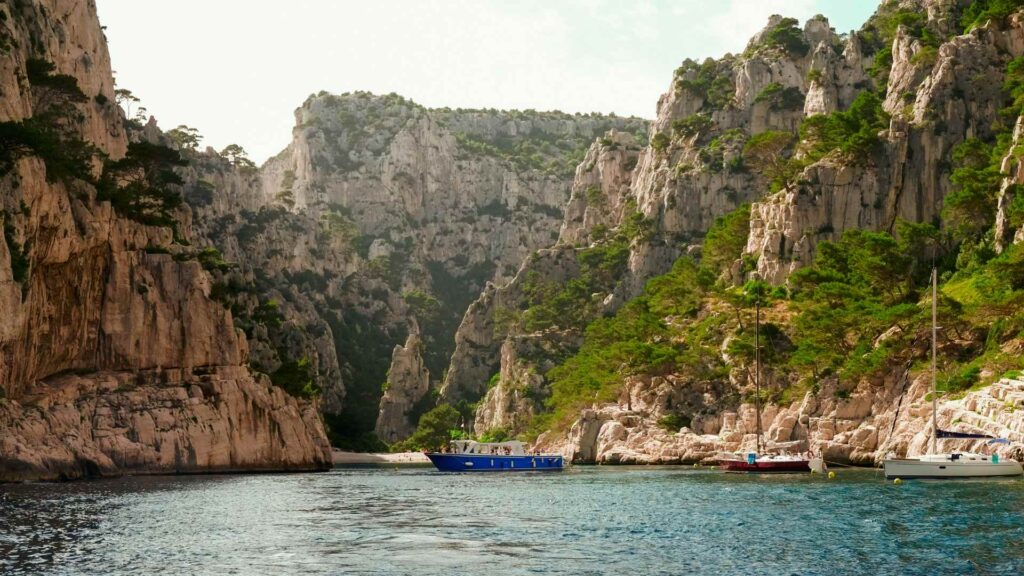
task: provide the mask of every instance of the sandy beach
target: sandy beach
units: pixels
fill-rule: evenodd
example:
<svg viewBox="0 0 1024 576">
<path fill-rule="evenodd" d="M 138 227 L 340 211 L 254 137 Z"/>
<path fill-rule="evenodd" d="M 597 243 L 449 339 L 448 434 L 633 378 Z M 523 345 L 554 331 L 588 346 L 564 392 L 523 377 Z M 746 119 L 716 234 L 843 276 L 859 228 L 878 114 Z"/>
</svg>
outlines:
<svg viewBox="0 0 1024 576">
<path fill-rule="evenodd" d="M 361 465 L 374 464 L 391 465 L 430 464 L 429 460 L 423 453 L 419 452 L 385 453 L 367 453 L 349 452 L 338 450 L 332 450 L 332 458 L 334 465 Z"/>
</svg>

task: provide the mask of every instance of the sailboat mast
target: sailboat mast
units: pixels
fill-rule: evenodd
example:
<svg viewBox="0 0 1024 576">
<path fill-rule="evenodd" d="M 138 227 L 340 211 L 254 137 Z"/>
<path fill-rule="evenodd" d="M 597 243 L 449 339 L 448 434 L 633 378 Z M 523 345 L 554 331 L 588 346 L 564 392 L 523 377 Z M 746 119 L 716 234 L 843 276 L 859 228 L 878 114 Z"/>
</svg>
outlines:
<svg viewBox="0 0 1024 576">
<path fill-rule="evenodd" d="M 757 453 L 761 454 L 761 441 L 762 433 L 761 420 L 760 397 L 760 373 L 761 369 L 760 362 L 759 330 L 760 324 L 760 302 L 758 296 L 755 302 L 756 317 L 755 336 L 755 396 L 756 418 L 757 446 Z"/>
<path fill-rule="evenodd" d="M 932 276 L 932 286 L 933 290 L 932 299 L 932 364 L 931 368 L 932 388 L 932 406 L 933 410 L 932 419 L 932 429 L 931 454 L 937 453 L 936 444 L 937 446 L 937 370 L 937 268 L 933 267 Z"/>
</svg>

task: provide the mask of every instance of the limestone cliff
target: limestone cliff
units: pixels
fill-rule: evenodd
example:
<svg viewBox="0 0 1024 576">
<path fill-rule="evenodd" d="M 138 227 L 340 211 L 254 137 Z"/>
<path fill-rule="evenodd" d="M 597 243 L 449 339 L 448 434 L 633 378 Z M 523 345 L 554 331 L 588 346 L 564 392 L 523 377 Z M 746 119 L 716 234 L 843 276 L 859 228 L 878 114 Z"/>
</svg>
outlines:
<svg viewBox="0 0 1024 576">
<path fill-rule="evenodd" d="M 409 337 L 404 346 L 396 346 L 393 352 L 388 377 L 377 418 L 375 432 L 381 440 L 391 443 L 408 437 L 415 429 L 415 423 L 411 421 L 410 415 L 415 411 L 416 405 L 424 400 L 430 388 L 429 372 L 424 365 L 420 352 L 421 342 L 418 335 L 414 331 Z"/>
<path fill-rule="evenodd" d="M 128 473 L 322 469 L 331 466 L 325 435 L 313 405 L 295 400 L 247 371 L 248 351 L 227 310 L 210 298 L 211 282 L 201 263 L 184 255 L 176 240 L 187 241 L 191 232 L 188 207 L 178 209 L 170 226 L 153 225 L 128 216 L 98 192 L 101 156 L 116 162 L 129 150 L 124 120 L 114 97 L 109 57 L 92 1 L 41 0 L 0 4 L 0 67 L 4 84 L 0 96 L 0 117 L 6 138 L 0 184 L 0 307 L 0 480 L 50 479 Z"/>
<path fill-rule="evenodd" d="M 795 133 L 806 114 L 835 111 L 850 104 L 866 77 L 867 60 L 856 37 L 839 37 L 824 18 L 813 18 L 801 29 L 781 17 L 772 17 L 764 32 L 755 37 L 742 55 L 728 55 L 719 60 L 687 61 L 675 71 L 669 91 L 659 99 L 657 117 L 651 127 L 648 147 L 639 147 L 627 135 L 611 133 L 592 146 L 577 170 L 557 245 L 536 255 L 502 291 L 513 294 L 537 274 L 558 285 L 579 275 L 579 263 L 567 267 L 563 262 L 588 249 L 606 249 L 625 240 L 629 250 L 621 270 L 593 296 L 601 301 L 592 315 L 608 314 L 639 293 L 648 279 L 667 271 L 682 253 L 699 253 L 701 239 L 715 219 L 765 195 L 768 185 L 764 177 L 744 166 L 741 151 L 752 136 L 771 130 Z M 470 308 L 456 337 L 456 346 L 443 391 L 447 398 L 477 400 L 491 374 L 508 372 L 498 354 L 506 336 L 523 336 L 524 326 L 511 322 L 489 330 L 490 317 L 507 309 L 522 313 L 530 308 L 529 299 L 517 298 L 498 307 L 488 304 L 491 292 L 487 292 Z M 792 26 L 799 45 L 792 49 L 772 42 L 771 31 Z M 565 344 L 570 351 L 585 321 Z M 485 418 L 477 427 L 499 426 Z"/>
<path fill-rule="evenodd" d="M 671 90 L 661 98 L 649 145 L 630 159 L 612 158 L 595 145 L 579 169 L 558 245 L 531 258 L 509 285 L 487 289 L 463 319 L 443 394 L 451 400 L 483 398 L 476 411 L 476 430 L 523 431 L 523 420 L 508 416 L 511 408 L 524 415 L 544 411 L 541 401 L 552 393 L 546 374 L 579 347 L 583 328 L 642 292 L 645 280 L 664 273 L 684 253 L 700 260 L 702 238 L 715 220 L 743 203 L 752 203 L 735 263 L 719 276 L 699 279 L 726 297 L 706 300 L 684 314 L 659 317 L 665 328 L 650 345 L 667 342 L 688 359 L 670 370 L 635 369 L 629 357 L 616 371 L 621 379 L 617 402 L 595 401 L 569 430 L 560 428 L 540 436 L 538 446 L 563 449 L 568 456 L 584 462 L 661 463 L 701 461 L 723 450 L 748 449 L 753 441 L 752 379 L 747 359 L 740 357 L 745 324 L 728 286 L 743 284 L 754 272 L 771 283 L 783 285 L 795 270 L 812 264 L 821 240 L 837 241 L 850 229 L 897 233 L 899 221 L 941 226 L 945 201 L 957 185 L 951 178 L 956 148 L 965 141 L 996 142 L 1004 152 L 992 247 L 998 251 L 1022 240 L 1017 143 L 1021 133 L 1016 108 L 1007 108 L 1008 64 L 1023 55 L 1021 13 L 983 19 L 961 34 L 968 2 L 903 0 L 884 3 L 860 32 L 838 36 L 820 16 L 799 27 L 795 21 L 774 16 L 741 55 L 685 64 L 676 72 Z M 906 367 L 926 354 L 914 332 L 896 322 L 885 325 L 857 354 L 881 356 L 890 338 L 900 336 L 883 369 L 848 381 L 841 373 L 816 373 L 800 381 L 814 389 L 793 399 L 777 393 L 796 383 L 795 375 L 778 372 L 775 396 L 761 415 L 771 444 L 780 449 L 821 450 L 830 460 L 873 465 L 890 453 L 920 453 L 929 437 L 926 377 Z M 1015 415 L 1021 391 L 1020 381 L 997 376 L 1007 369 L 978 363 L 967 378 L 978 388 L 940 406 L 939 422 L 1020 440 L 1021 423 Z M 818 119 L 852 118 L 857 113 L 871 120 L 858 149 L 816 149 Z M 585 253 L 611 255 L 610 247 L 627 240 L 628 260 L 603 286 L 584 281 L 589 297 L 571 300 L 572 282 L 587 278 Z M 800 170 L 777 178 L 758 165 L 747 144 L 774 133 L 781 143 L 775 160 Z M 992 323 L 953 334 L 946 354 L 963 359 L 977 353 Z M 1012 358 L 1020 344 L 1013 331 L 993 330 L 985 358 Z M 565 345 L 554 351 L 530 355 L 511 354 L 526 342 L 553 338 Z M 571 305 L 554 325 L 535 322 L 545 300 Z M 794 314 L 791 307 L 775 315 L 772 326 L 785 349 Z M 559 292 L 538 290 L 547 278 L 567 288 Z M 699 346 L 682 327 L 702 325 Z M 604 324 L 600 337 L 615 341 Z M 493 387 L 483 391 L 490 373 Z"/>
<path fill-rule="evenodd" d="M 936 48 L 911 35 L 907 28 L 900 26 L 891 45 L 892 59 L 883 109 L 893 117 L 882 137 L 882 146 L 867 160 L 853 164 L 829 158 L 808 167 L 796 183 L 754 205 L 747 251 L 757 259 L 757 269 L 762 277 L 776 283 L 783 282 L 792 271 L 813 261 L 818 240 L 839 238 L 845 231 L 856 228 L 894 232 L 897 221 L 926 222 L 936 220 L 951 188 L 949 159 L 955 146 L 969 138 L 989 139 L 1000 122 L 999 112 L 1003 105 L 1003 72 L 1009 60 L 1022 54 L 1024 30 L 1018 17 L 1013 17 L 1005 26 L 995 23 L 975 29 L 968 34 L 951 36 Z M 939 2 L 923 2 L 930 26 L 937 30 L 950 30 L 949 6 Z M 920 2 L 902 2 L 907 10 L 921 10 Z"/>
<path fill-rule="evenodd" d="M 253 365 L 271 375 L 289 362 L 303 361 L 321 394 L 335 441 L 347 444 L 376 430 L 392 441 L 405 436 L 428 405 L 422 371 L 405 369 L 413 354 L 435 382 L 440 381 L 451 353 L 454 330 L 469 304 L 490 281 L 503 283 L 514 274 L 527 255 L 556 241 L 574 170 L 588 144 L 610 129 L 642 133 L 647 123 L 637 119 L 553 112 L 427 109 L 397 95 L 348 94 L 339 96 L 319 93 L 297 108 L 292 144 L 257 170 L 237 167 L 215 153 L 193 152 L 193 173 L 190 177 L 195 227 L 204 244 L 215 247 L 237 268 L 217 274 L 218 295 L 229 305 L 248 336 Z M 422 327 L 415 352 L 396 356 L 392 352 L 417 324 Z M 275 320 L 268 323 L 261 313 L 272 301 Z M 394 393 L 381 399 L 385 381 Z"/>
<path fill-rule="evenodd" d="M 562 452 L 576 462 L 616 464 L 642 464 L 715 463 L 718 453 L 756 450 L 756 411 L 752 404 L 741 404 L 735 409 L 703 417 L 674 429 L 665 426 L 663 417 L 672 411 L 672 397 L 678 393 L 670 380 L 631 381 L 619 403 L 584 411 L 567 436 L 546 435 L 537 440 L 540 448 Z M 809 450 L 822 454 L 827 461 L 877 467 L 889 454 L 919 454 L 927 452 L 931 436 L 931 403 L 927 396 L 931 384 L 926 377 L 907 384 L 904 374 L 882 388 L 861 390 L 847 399 L 809 394 L 791 406 L 764 406 L 761 417 L 768 449 L 801 452 Z M 1024 456 L 1018 444 L 1024 442 L 1024 428 L 1019 409 L 1024 401 L 1024 382 L 1006 378 L 985 389 L 967 394 L 964 398 L 940 403 L 937 423 L 943 429 L 956 429 L 1008 439 L 1016 445 L 986 446 L 984 440 L 944 441 L 942 450 L 953 451 L 994 452 L 1019 459 Z"/>
</svg>

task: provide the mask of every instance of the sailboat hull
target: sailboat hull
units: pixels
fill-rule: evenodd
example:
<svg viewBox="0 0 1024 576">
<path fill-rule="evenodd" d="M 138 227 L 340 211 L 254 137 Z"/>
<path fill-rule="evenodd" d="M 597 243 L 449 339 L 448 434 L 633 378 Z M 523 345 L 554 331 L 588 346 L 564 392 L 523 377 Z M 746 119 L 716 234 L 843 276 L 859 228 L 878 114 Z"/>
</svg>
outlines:
<svg viewBox="0 0 1024 576">
<path fill-rule="evenodd" d="M 907 479 L 944 478 L 988 478 L 1021 476 L 1024 472 L 1020 463 L 1012 460 L 997 462 L 986 460 L 960 461 L 945 460 L 896 459 L 883 461 L 885 478 L 890 479 L 896 478 Z"/>
<path fill-rule="evenodd" d="M 758 460 L 751 463 L 746 460 L 723 459 L 718 462 L 722 470 L 727 472 L 750 473 L 805 473 L 811 471 L 810 461 L 806 460 Z"/>
</svg>

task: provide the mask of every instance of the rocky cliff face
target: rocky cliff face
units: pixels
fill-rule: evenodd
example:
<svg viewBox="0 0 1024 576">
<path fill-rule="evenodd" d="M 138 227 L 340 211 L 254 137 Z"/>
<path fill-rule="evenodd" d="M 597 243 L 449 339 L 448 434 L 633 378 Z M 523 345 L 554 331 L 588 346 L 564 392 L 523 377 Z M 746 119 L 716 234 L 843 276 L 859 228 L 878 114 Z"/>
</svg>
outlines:
<svg viewBox="0 0 1024 576">
<path fill-rule="evenodd" d="M 556 284 L 581 276 L 581 265 L 571 255 L 608 244 L 608 237 L 640 225 L 640 234 L 629 234 L 629 260 L 607 289 L 593 292 L 598 316 L 610 313 L 641 291 L 645 280 L 665 272 L 682 253 L 700 258 L 700 240 L 716 218 L 749 201 L 752 205 L 743 255 L 718 281 L 740 285 L 752 270 L 773 284 L 784 284 L 794 270 L 812 264 L 821 240 L 838 240 L 846 231 L 859 229 L 897 233 L 897 222 L 939 223 L 945 199 L 954 188 L 951 178 L 953 148 L 967 140 L 994 141 L 1006 123 L 1006 64 L 1021 55 L 1021 15 L 992 19 L 959 36 L 965 3 L 922 0 L 886 2 L 860 33 L 838 36 L 820 16 L 798 28 L 793 21 L 774 17 L 741 55 L 685 64 L 676 72 L 672 88 L 661 100 L 648 147 L 627 158 L 614 158 L 601 146 L 592 147 L 578 173 L 558 245 L 531 258 L 509 285 L 490 289 L 470 308 L 456 337 L 458 343 L 443 393 L 450 400 L 483 398 L 477 409 L 475 430 L 522 431 L 524 425 L 508 411 L 529 414 L 544 410 L 541 401 L 551 393 L 545 373 L 580 346 L 580 331 L 569 319 L 557 325 L 567 331 L 530 329 L 529 317 L 537 310 L 528 293 L 548 275 Z M 537 443 L 583 462 L 666 463 L 702 461 L 720 452 L 751 448 L 754 441 L 754 407 L 741 400 L 751 394 L 750 371 L 729 351 L 737 334 L 718 336 L 717 361 L 729 375 L 709 380 L 694 376 L 708 367 L 688 366 L 675 373 L 637 376 L 623 367 L 620 399 L 585 410 L 570 431 L 543 433 Z M 761 415 L 771 444 L 780 449 L 821 450 L 829 460 L 874 465 L 890 453 L 922 452 L 930 433 L 925 381 L 903 368 L 838 387 L 836 375 L 815 376 L 815 392 L 767 406 Z M 850 110 L 864 93 L 879 94 L 877 145 L 858 157 L 837 153 L 815 154 L 808 141 L 816 135 L 800 132 L 810 118 Z M 1021 383 L 1008 379 L 940 406 L 940 425 L 974 427 L 999 436 L 1020 438 L 1021 424 L 1014 415 Z M 1012 143 L 1002 164 L 994 247 L 999 251 L 1020 240 L 1019 163 Z M 800 172 L 780 184 L 743 153 L 747 144 L 774 132 L 787 141 Z M 548 353 L 519 354 L 524 342 L 554 339 L 564 345 Z M 696 322 L 721 315 L 723 327 L 730 323 L 720 301 L 701 306 Z M 671 328 L 691 321 L 670 315 L 662 320 Z M 1006 354 L 1020 344 L 1013 339 L 1002 344 Z M 680 351 L 694 345 L 677 335 Z M 492 387 L 481 389 L 491 373 Z M 1019 141 L 1019 120 L 1012 141 Z"/>
<path fill-rule="evenodd" d="M 218 286 L 248 335 L 254 366 L 271 375 L 290 363 L 304 361 L 314 382 L 323 392 L 323 407 L 338 442 L 375 431 L 391 441 L 405 437 L 428 402 L 424 403 L 425 381 L 440 381 L 452 349 L 456 326 L 469 304 L 490 281 L 505 283 L 529 254 L 555 241 L 570 192 L 572 170 L 588 144 L 609 129 L 643 133 L 644 121 L 595 115 L 479 110 L 426 109 L 399 96 L 359 93 L 336 96 L 323 93 L 310 97 L 297 111 L 292 144 L 258 170 L 239 169 L 213 153 L 196 154 L 190 189 L 204 204 L 195 209 L 195 226 L 204 243 L 221 249 L 225 261 L 236 263 L 238 268 L 218 276 Z M 393 355 L 416 324 L 421 326 L 417 345 Z M 276 319 L 269 323 L 259 313 L 273 301 Z"/>
<path fill-rule="evenodd" d="M 995 23 L 961 36 L 954 36 L 932 48 L 899 27 L 892 44 L 892 60 L 883 108 L 893 117 L 880 148 L 872 157 L 856 165 L 825 160 L 807 168 L 798 182 L 754 205 L 747 251 L 757 259 L 757 268 L 762 277 L 776 283 L 783 282 L 793 270 L 812 262 L 818 240 L 839 238 L 845 231 L 857 228 L 893 232 L 897 221 L 928 222 L 938 219 L 944 199 L 951 189 L 949 159 L 955 146 L 968 138 L 991 139 L 1005 98 L 1002 87 L 1004 70 L 1009 60 L 1020 55 L 1024 30 L 1015 16 L 1005 28 Z M 925 1 L 925 13 L 935 30 L 951 30 L 951 4 Z M 918 2 L 903 2 L 907 10 L 922 10 Z M 848 40 L 847 52 L 857 47 Z"/>
<path fill-rule="evenodd" d="M 1011 152 L 1004 157 L 1000 169 L 1004 176 L 999 189 L 996 219 L 994 230 L 994 242 L 996 250 L 1002 251 L 1011 244 L 1024 242 L 1024 223 L 1021 218 L 1024 214 L 1020 209 L 1024 202 L 1024 197 L 1018 187 L 1024 183 L 1024 169 L 1019 161 L 1012 152 L 1021 142 L 1024 137 L 1024 118 L 1018 118 L 1013 133 Z"/>
<path fill-rule="evenodd" d="M 756 410 L 752 404 L 740 404 L 738 408 L 699 418 L 680 428 L 667 427 L 662 418 L 673 411 L 672 398 L 679 392 L 669 379 L 637 380 L 628 384 L 619 403 L 584 411 L 567 436 L 543 435 L 536 444 L 544 450 L 560 451 L 575 462 L 615 464 L 654 464 L 705 463 L 714 464 L 719 453 L 756 451 Z M 809 394 L 790 406 L 767 405 L 760 413 L 766 442 L 771 449 L 801 452 L 809 449 L 822 455 L 827 461 L 877 467 L 892 454 L 920 454 L 928 452 L 931 432 L 930 382 L 926 376 L 908 383 L 905 374 L 882 387 L 860 389 L 848 399 Z M 1024 401 L 1024 381 L 1004 379 L 989 387 L 967 394 L 964 398 L 940 403 L 938 415 L 939 428 L 967 430 L 1009 440 L 1015 444 L 1024 441 L 1024 428 L 1019 409 Z M 1018 459 L 1024 457 L 1019 446 L 1005 445 L 993 449 L 982 440 L 946 440 L 941 449 L 947 451 L 993 452 Z"/>
<path fill-rule="evenodd" d="M 641 292 L 647 279 L 666 272 L 682 253 L 699 254 L 701 238 L 717 218 L 763 196 L 769 186 L 763 177 L 743 166 L 742 150 L 752 136 L 768 131 L 795 133 L 806 114 L 831 112 L 849 105 L 866 78 L 868 61 L 855 37 L 841 38 L 822 17 L 810 20 L 803 29 L 793 28 L 799 47 L 790 50 L 770 40 L 771 31 L 792 26 L 789 21 L 774 16 L 764 31 L 752 40 L 744 54 L 700 63 L 687 60 L 675 73 L 669 91 L 658 101 L 658 115 L 650 130 L 650 146 L 640 147 L 626 135 L 612 133 L 593 145 L 577 170 L 557 245 L 536 255 L 504 289 L 488 292 L 470 308 L 456 336 L 456 347 L 442 394 L 451 399 L 478 399 L 490 374 L 505 374 L 511 369 L 500 361 L 504 338 L 525 336 L 523 326 L 514 324 L 491 328 L 494 314 L 509 310 L 525 311 L 530 305 L 521 297 L 494 307 L 491 293 L 519 294 L 529 278 L 539 276 L 559 285 L 579 275 L 579 264 L 573 261 L 581 248 L 606 246 L 626 238 L 629 253 L 621 273 L 597 297 L 600 301 L 598 315 L 607 314 Z M 485 417 L 477 420 L 477 428 L 501 427 L 501 422 Z M 581 336 L 577 328 L 561 348 L 570 351 Z"/>
<path fill-rule="evenodd" d="M 72 478 L 100 474 L 225 470 L 322 469 L 331 465 L 324 432 L 312 406 L 289 397 L 246 370 L 247 347 L 233 325 L 231 314 L 210 297 L 211 280 L 199 262 L 166 253 L 175 242 L 171 227 L 151 226 L 126 217 L 97 197 L 98 160 L 72 171 L 64 162 L 79 141 L 116 160 L 125 154 L 128 144 L 122 116 L 114 101 L 109 59 L 93 2 L 44 1 L 6 3 L 1 7 L 3 90 L 0 96 L 0 121 L 12 140 L 4 141 L 7 165 L 0 177 L 0 216 L 5 230 L 0 242 L 0 413 L 0 480 Z M 188 208 L 180 210 L 174 226 L 185 240 L 190 236 Z M 33 133 L 64 139 L 59 146 L 45 147 Z M 56 116 L 54 100 L 63 94 L 69 100 Z"/>
<path fill-rule="evenodd" d="M 415 332 L 410 334 L 404 346 L 396 346 L 392 355 L 387 383 L 381 400 L 379 413 L 376 421 L 375 432 L 381 440 L 390 443 L 406 438 L 414 432 L 416 424 L 407 416 L 416 412 L 416 405 L 424 401 L 430 389 L 430 375 L 423 362 L 420 348 L 423 344 Z"/>
</svg>

